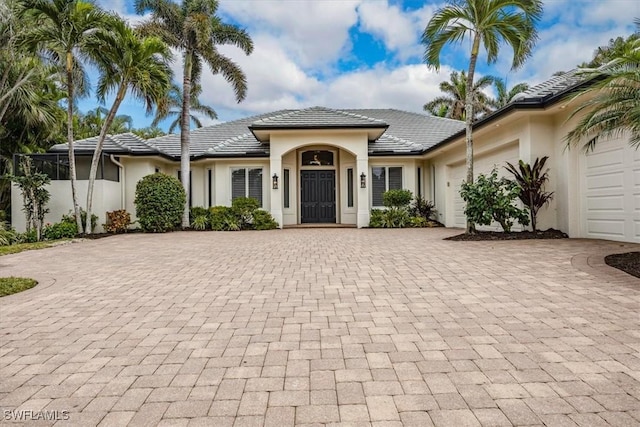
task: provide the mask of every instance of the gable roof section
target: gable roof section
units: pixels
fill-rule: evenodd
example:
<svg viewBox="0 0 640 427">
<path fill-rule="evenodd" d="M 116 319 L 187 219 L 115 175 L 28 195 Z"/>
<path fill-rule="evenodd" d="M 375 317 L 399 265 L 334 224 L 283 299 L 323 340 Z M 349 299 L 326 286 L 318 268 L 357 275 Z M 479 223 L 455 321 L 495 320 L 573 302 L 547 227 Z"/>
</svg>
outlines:
<svg viewBox="0 0 640 427">
<path fill-rule="evenodd" d="M 323 107 L 312 107 L 306 109 L 290 111 L 282 114 L 277 114 L 254 121 L 248 128 L 252 130 L 275 129 L 321 129 L 338 128 L 342 129 L 347 128 L 387 128 L 389 125 L 384 121 L 378 118 L 370 117 L 352 112 L 343 110 L 331 109 Z"/>
</svg>

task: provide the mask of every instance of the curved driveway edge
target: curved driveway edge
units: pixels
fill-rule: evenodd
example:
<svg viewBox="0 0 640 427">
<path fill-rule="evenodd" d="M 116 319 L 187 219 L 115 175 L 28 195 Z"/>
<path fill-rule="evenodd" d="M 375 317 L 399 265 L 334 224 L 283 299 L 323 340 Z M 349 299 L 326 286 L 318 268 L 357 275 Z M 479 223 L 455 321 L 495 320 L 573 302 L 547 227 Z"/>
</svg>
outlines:
<svg viewBox="0 0 640 427">
<path fill-rule="evenodd" d="M 638 250 L 639 245 L 590 240 L 538 240 L 493 242 L 454 242 L 441 240 L 460 231 L 443 229 L 365 230 L 351 229 L 294 229 L 259 232 L 186 232 L 157 235 L 124 235 L 0 257 L 0 274 L 32 277 L 41 282 L 34 289 L 0 299 L 0 409 L 7 424 L 19 417 L 53 416 L 57 421 L 39 421 L 33 425 L 275 425 L 279 426 L 312 424 L 438 426 L 565 425 L 639 425 L 640 416 L 640 280 L 599 263 L 603 254 Z"/>
</svg>

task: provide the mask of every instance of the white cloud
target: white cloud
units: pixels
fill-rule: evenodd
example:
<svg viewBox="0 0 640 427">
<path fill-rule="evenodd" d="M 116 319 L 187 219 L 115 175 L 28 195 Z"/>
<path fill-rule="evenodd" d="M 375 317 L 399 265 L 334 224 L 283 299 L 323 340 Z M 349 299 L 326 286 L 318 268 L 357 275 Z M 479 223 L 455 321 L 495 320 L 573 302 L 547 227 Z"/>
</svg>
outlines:
<svg viewBox="0 0 640 427">
<path fill-rule="evenodd" d="M 269 34 L 277 38 L 284 50 L 288 51 L 300 66 L 306 68 L 317 67 L 324 68 L 326 64 L 336 60 L 350 50 L 349 30 L 357 21 L 356 9 L 361 0 L 320 1 L 316 0 L 305 0 L 287 1 L 269 0 L 251 1 L 223 0 L 220 4 L 220 11 L 246 27 L 253 36 Z"/>
</svg>

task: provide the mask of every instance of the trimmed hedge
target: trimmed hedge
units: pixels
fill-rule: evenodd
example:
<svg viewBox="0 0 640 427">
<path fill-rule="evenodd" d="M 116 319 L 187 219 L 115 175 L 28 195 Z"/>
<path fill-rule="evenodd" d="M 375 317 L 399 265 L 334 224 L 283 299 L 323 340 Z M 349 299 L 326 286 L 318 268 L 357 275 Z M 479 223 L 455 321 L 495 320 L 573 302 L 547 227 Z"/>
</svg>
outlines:
<svg viewBox="0 0 640 427">
<path fill-rule="evenodd" d="M 186 198 L 185 192 L 179 180 L 175 177 L 161 173 L 144 176 L 137 184 L 135 198 L 136 213 L 141 229 L 146 232 L 165 232 L 173 230 L 180 226 Z"/>
</svg>

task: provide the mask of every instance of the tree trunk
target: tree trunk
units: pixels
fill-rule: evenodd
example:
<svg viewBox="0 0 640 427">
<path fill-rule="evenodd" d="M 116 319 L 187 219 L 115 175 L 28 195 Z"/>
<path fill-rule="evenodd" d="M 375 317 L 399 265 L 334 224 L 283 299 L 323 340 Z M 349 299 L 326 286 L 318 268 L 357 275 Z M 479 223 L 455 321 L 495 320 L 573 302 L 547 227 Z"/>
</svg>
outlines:
<svg viewBox="0 0 640 427">
<path fill-rule="evenodd" d="M 183 94 L 183 101 L 180 121 L 181 131 L 181 179 L 186 197 L 182 220 L 182 228 L 188 228 L 190 224 L 189 219 L 190 181 L 190 137 L 189 133 L 190 127 L 190 99 L 192 64 L 192 57 L 193 53 L 187 50 L 184 57 Z"/>
<path fill-rule="evenodd" d="M 74 152 L 73 119 L 74 86 L 73 79 L 73 59 L 72 52 L 68 51 L 66 58 L 66 72 L 68 97 L 67 114 L 67 135 L 69 162 L 69 168 L 72 194 L 73 206 L 77 227 L 78 233 L 82 233 L 82 224 L 76 189 L 76 172 Z"/>
<path fill-rule="evenodd" d="M 102 126 L 96 147 L 93 154 L 89 177 L 86 210 L 87 219 L 85 227 L 85 234 L 91 234 L 92 231 L 91 226 L 92 204 L 93 193 L 98 166 L 101 158 L 102 150 L 108 131 L 126 94 L 127 84 L 126 80 L 123 75 L 123 80 L 117 92 L 115 100 L 104 121 Z"/>
<path fill-rule="evenodd" d="M 529 205 L 531 222 L 532 225 L 532 229 L 534 233 L 537 231 L 537 226 L 536 222 L 537 212 L 533 202 L 533 197 L 530 191 L 529 193 L 529 201 L 530 201 Z"/>
<path fill-rule="evenodd" d="M 473 147 L 472 128 L 474 115 L 473 104 L 473 84 L 475 69 L 479 50 L 480 36 L 477 32 L 474 36 L 471 55 L 466 84 L 465 104 L 466 152 L 466 182 L 472 185 L 474 180 L 473 165 Z M 475 225 L 467 218 L 466 233 L 475 233 Z"/>
</svg>

